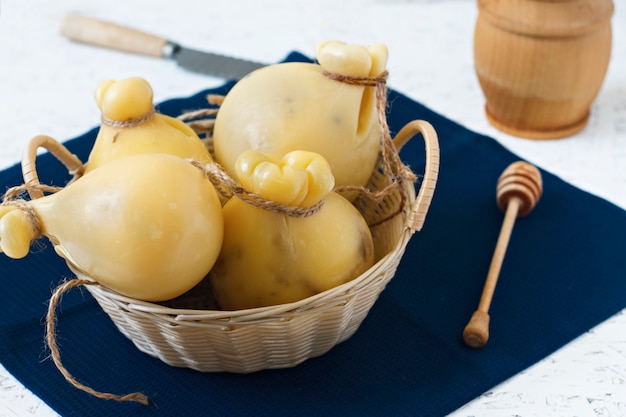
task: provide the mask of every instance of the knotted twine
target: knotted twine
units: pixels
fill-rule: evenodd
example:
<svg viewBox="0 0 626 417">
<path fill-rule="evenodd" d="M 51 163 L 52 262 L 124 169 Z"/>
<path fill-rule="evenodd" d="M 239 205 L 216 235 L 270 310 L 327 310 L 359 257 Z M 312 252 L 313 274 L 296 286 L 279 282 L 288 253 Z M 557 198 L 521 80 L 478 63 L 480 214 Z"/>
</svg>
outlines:
<svg viewBox="0 0 626 417">
<path fill-rule="evenodd" d="M 402 199 L 401 208 L 408 198 L 408 194 L 402 185 L 407 181 L 415 182 L 417 178 L 415 174 L 402 161 L 391 137 L 386 115 L 387 105 L 387 91 L 386 84 L 388 76 L 388 72 L 384 71 L 379 77 L 357 77 L 324 71 L 324 75 L 329 79 L 353 85 L 357 85 L 375 88 L 377 121 L 381 129 L 381 153 L 382 171 L 385 176 L 390 180 L 389 184 L 380 190 L 375 191 L 363 186 L 346 186 L 338 187 L 335 191 L 339 192 L 356 191 L 367 196 L 375 201 L 379 201 L 396 189 L 400 189 Z"/>
<path fill-rule="evenodd" d="M 103 392 L 95 390 L 77 380 L 62 364 L 60 351 L 56 342 L 56 333 L 55 328 L 57 319 L 55 311 L 61 300 L 63 294 L 73 288 L 85 285 L 97 285 L 97 282 L 84 279 L 71 279 L 57 287 L 51 297 L 46 317 L 46 342 L 50 350 L 50 356 L 57 368 L 68 382 L 75 387 L 98 398 L 123 402 L 136 402 L 145 405 L 149 405 L 150 401 L 149 397 L 142 393 L 136 392 L 125 395 L 121 395 Z"/>
<path fill-rule="evenodd" d="M 356 192 L 378 202 L 398 188 L 402 199 L 399 210 L 403 209 L 405 203 L 408 199 L 408 191 L 402 186 L 406 181 L 415 182 L 417 177 L 401 160 L 391 137 L 386 117 L 387 97 L 386 82 L 388 74 L 386 70 L 380 77 L 354 77 L 325 71 L 323 75 L 332 80 L 349 84 L 375 88 L 377 120 L 381 129 L 381 153 L 382 173 L 391 181 L 384 188 L 374 191 L 364 186 L 344 186 L 336 188 L 335 192 Z M 46 316 L 46 342 L 50 350 L 50 355 L 55 365 L 70 384 L 79 389 L 101 399 L 137 402 L 148 406 L 150 402 L 149 397 L 139 392 L 122 395 L 100 392 L 78 381 L 62 364 L 60 352 L 56 342 L 55 326 L 56 322 L 56 309 L 64 293 L 70 289 L 84 285 L 98 285 L 95 281 L 83 279 L 72 279 L 58 286 L 52 294 Z M 219 164 L 213 163 L 204 165 L 194 160 L 189 160 L 191 164 L 200 170 L 224 197 L 229 198 L 233 195 L 256 207 L 276 213 L 297 217 L 304 217 L 312 215 L 321 209 L 324 199 L 311 207 L 287 206 L 268 200 L 246 189 L 231 178 Z M 42 235 L 42 225 L 35 211 L 27 201 L 17 197 L 25 191 L 36 189 L 45 192 L 57 192 L 62 188 L 36 184 L 28 184 L 9 189 L 3 199 L 2 205 L 11 205 L 24 211 L 29 219 L 37 237 Z M 183 114 L 179 118 L 187 121 L 191 128 L 210 137 L 214 126 L 214 120 L 192 120 L 200 117 L 217 115 L 218 109 L 203 109 Z M 142 124 L 154 117 L 155 113 L 154 109 L 146 115 L 129 121 L 116 121 L 102 117 L 102 123 L 117 128 L 128 128 Z M 211 104 L 221 104 L 223 97 L 210 95 L 209 100 Z"/>
<path fill-rule="evenodd" d="M 153 106 L 151 110 L 144 115 L 137 118 L 126 120 L 116 120 L 108 118 L 102 114 L 101 119 L 102 124 L 112 127 L 117 128 L 129 128 L 137 126 L 142 124 L 150 120 L 155 116 L 156 112 Z"/>
<path fill-rule="evenodd" d="M 7 190 L 3 197 L 2 206 L 13 206 L 23 211 L 26 215 L 30 223 L 34 233 L 35 238 L 39 238 L 42 234 L 42 226 L 40 220 L 32 206 L 24 198 L 19 198 L 24 192 L 36 190 L 43 192 L 57 192 L 62 188 L 39 184 L 24 184 L 22 185 L 13 187 Z"/>
</svg>

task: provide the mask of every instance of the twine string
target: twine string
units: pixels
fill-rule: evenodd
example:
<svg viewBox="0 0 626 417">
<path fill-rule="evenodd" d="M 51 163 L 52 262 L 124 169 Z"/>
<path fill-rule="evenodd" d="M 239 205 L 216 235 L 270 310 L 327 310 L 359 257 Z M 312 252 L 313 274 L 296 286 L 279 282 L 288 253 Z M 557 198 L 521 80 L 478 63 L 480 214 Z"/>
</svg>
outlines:
<svg viewBox="0 0 626 417">
<path fill-rule="evenodd" d="M 188 160 L 191 164 L 199 169 L 204 175 L 216 188 L 220 194 L 227 199 L 234 196 L 255 207 L 278 214 L 301 218 L 310 216 L 318 212 L 322 207 L 325 200 L 323 199 L 313 206 L 308 207 L 292 206 L 280 204 L 274 201 L 266 199 L 257 194 L 250 191 L 232 179 L 220 165 L 216 163 L 211 163 L 204 165 L 195 160 Z"/>
<path fill-rule="evenodd" d="M 212 149 L 212 143 L 210 139 L 214 130 L 215 122 L 215 118 L 220 108 L 212 107 L 214 108 L 204 108 L 196 110 L 189 110 L 177 116 L 177 119 L 184 122 L 193 130 L 194 130 L 208 149 Z M 206 97 L 208 104 L 215 106 L 220 106 L 226 96 L 214 94 L 208 94 Z"/>
<path fill-rule="evenodd" d="M 114 120 L 106 117 L 102 114 L 101 120 L 102 124 L 112 127 L 117 128 L 131 128 L 142 124 L 150 120 L 154 117 L 156 113 L 154 108 L 152 108 L 151 111 L 140 117 L 133 119 L 122 121 Z"/>
<path fill-rule="evenodd" d="M 53 193 L 60 191 L 63 187 L 53 186 L 37 183 L 32 183 L 30 184 L 24 184 L 12 187 L 8 189 L 5 193 L 3 197 L 2 205 L 10 205 L 12 201 L 18 197 L 23 193 L 29 191 L 36 190 L 44 192 Z"/>
<path fill-rule="evenodd" d="M 390 183 L 378 191 L 373 191 L 366 187 L 360 186 L 345 186 L 339 187 L 334 191 L 343 192 L 357 192 L 365 195 L 374 201 L 378 202 L 395 190 L 399 188 L 402 200 L 401 207 L 404 206 L 405 201 L 408 200 L 408 193 L 403 186 L 406 181 L 415 182 L 417 178 L 410 168 L 403 163 L 395 146 L 391 137 L 386 115 L 387 103 L 387 84 L 388 72 L 384 71 L 380 76 L 374 77 L 358 77 L 324 71 L 324 75 L 329 79 L 348 84 L 375 88 L 375 97 L 377 121 L 381 129 L 381 152 L 382 172 L 390 181 Z"/>
<path fill-rule="evenodd" d="M 187 121 L 198 118 L 203 117 L 207 117 L 214 116 L 218 113 L 218 109 L 212 108 L 202 108 L 204 109 L 193 110 L 183 113 L 176 118 L 182 121 Z"/>
<path fill-rule="evenodd" d="M 36 183 L 34 184 L 24 184 L 10 188 L 6 191 L 0 204 L 3 206 L 13 206 L 25 213 L 33 229 L 35 238 L 39 238 L 42 234 L 42 225 L 39 217 L 31 204 L 27 200 L 18 197 L 25 192 L 36 190 L 43 192 L 53 193 L 58 191 L 62 188 Z"/>
<path fill-rule="evenodd" d="M 66 369 L 61 360 L 61 356 L 59 348 L 56 341 L 56 309 L 60 303 L 63 294 L 73 288 L 85 285 L 94 285 L 96 282 L 84 279 L 72 279 L 58 286 L 55 290 L 50 300 L 46 317 L 46 336 L 45 340 L 47 345 L 50 350 L 50 356 L 57 368 L 68 382 L 75 387 L 98 398 L 108 400 L 114 400 L 124 402 L 136 402 L 145 405 L 149 405 L 150 401 L 148 397 L 142 393 L 136 392 L 124 395 L 120 395 L 98 391 L 80 382 Z"/>
</svg>

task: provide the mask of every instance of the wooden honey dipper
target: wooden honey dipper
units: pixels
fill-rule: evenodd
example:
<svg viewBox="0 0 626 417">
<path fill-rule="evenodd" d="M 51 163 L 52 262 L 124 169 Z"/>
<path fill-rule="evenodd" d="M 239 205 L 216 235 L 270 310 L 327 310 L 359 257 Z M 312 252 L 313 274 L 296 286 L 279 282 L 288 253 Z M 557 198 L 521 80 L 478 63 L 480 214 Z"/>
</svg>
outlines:
<svg viewBox="0 0 626 417">
<path fill-rule="evenodd" d="M 508 166 L 500 176 L 497 183 L 497 203 L 500 209 L 506 212 L 491 262 L 477 310 L 473 314 L 463 333 L 464 342 L 469 346 L 475 348 L 481 348 L 486 344 L 489 337 L 489 325 L 490 317 L 488 312 L 515 221 L 517 217 L 523 217 L 530 213 L 540 199 L 542 192 L 542 180 L 540 171 L 534 166 L 524 161 L 518 161 Z"/>
</svg>

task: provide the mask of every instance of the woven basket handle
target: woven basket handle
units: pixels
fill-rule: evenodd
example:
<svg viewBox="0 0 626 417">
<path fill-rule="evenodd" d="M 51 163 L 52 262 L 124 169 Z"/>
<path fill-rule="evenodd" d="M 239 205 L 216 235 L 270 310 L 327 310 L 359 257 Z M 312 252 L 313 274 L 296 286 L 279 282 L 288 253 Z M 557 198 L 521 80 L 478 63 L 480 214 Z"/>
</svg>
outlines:
<svg viewBox="0 0 626 417">
<path fill-rule="evenodd" d="M 43 197 L 43 192 L 36 186 L 40 185 L 38 174 L 36 168 L 36 162 L 37 152 L 40 147 L 46 149 L 58 159 L 68 169 L 69 173 L 73 175 L 75 179 L 81 176 L 84 172 L 84 165 L 77 156 L 73 154 L 62 144 L 49 136 L 43 135 L 39 135 L 32 138 L 27 145 L 22 157 L 22 173 L 24 180 L 24 184 L 28 187 L 28 191 L 31 199 L 35 199 Z"/>
<path fill-rule="evenodd" d="M 406 124 L 397 134 L 393 140 L 394 144 L 399 152 L 404 145 L 413 137 L 420 132 L 425 143 L 426 159 L 424 174 L 418 194 L 409 213 L 407 220 L 407 225 L 412 232 L 420 231 L 423 226 L 433 196 L 437 181 L 439 169 L 440 155 L 438 137 L 436 132 L 431 124 L 423 120 L 415 120 Z"/>
</svg>

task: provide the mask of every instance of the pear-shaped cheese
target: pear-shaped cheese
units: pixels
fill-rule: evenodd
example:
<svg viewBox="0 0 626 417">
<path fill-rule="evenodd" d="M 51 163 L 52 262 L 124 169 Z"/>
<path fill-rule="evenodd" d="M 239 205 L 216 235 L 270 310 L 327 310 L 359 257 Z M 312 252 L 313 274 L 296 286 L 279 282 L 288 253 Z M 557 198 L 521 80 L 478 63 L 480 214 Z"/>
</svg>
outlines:
<svg viewBox="0 0 626 417">
<path fill-rule="evenodd" d="M 236 158 L 244 151 L 250 149 L 279 156 L 294 150 L 306 150 L 321 154 L 330 164 L 337 186 L 354 185 L 365 185 L 373 172 L 380 148 L 381 131 L 377 117 L 375 87 L 351 84 L 332 79 L 325 75 L 325 71 L 346 76 L 359 77 L 377 77 L 384 71 L 387 59 L 387 48 L 380 44 L 369 47 L 350 45 L 339 42 L 327 42 L 318 46 L 317 55 L 320 64 L 302 63 L 284 63 L 273 65 L 254 71 L 236 84 L 226 96 L 217 114 L 213 135 L 216 159 L 233 176 Z"/>
<path fill-rule="evenodd" d="M 320 155 L 297 150 L 280 159 L 269 157 L 263 159 L 254 151 L 245 151 L 236 164 L 250 190 L 267 199 L 272 196 L 284 205 L 301 204 L 306 208 L 324 198 L 323 204 L 319 210 L 305 217 L 294 217 L 254 206 L 237 197 L 231 198 L 223 207 L 225 233 L 223 246 L 219 258 L 209 276 L 216 299 L 222 309 L 230 310 L 266 306 L 297 301 L 352 280 L 372 266 L 374 257 L 373 240 L 367 225 L 361 215 L 347 199 L 331 191 L 330 168 Z"/>
<path fill-rule="evenodd" d="M 41 232 L 49 238 L 58 254 L 73 267 L 105 286 L 127 296 L 148 301 L 160 301 L 170 299 L 185 293 L 206 276 L 217 258 L 223 240 L 223 216 L 220 202 L 214 187 L 195 166 L 180 158 L 164 154 L 141 154 L 115 160 L 85 175 L 58 192 L 29 202 L 41 226 Z M 36 237 L 27 212 L 15 207 L 0 209 L 0 244 L 7 255 L 17 257 L 26 256 L 31 239 Z"/>
<path fill-rule="evenodd" d="M 191 158 L 203 163 L 211 162 L 210 154 L 196 133 L 184 123 L 174 118 L 154 112 L 153 101 L 153 90 L 145 79 L 138 77 L 132 77 L 117 81 L 107 80 L 100 83 L 95 93 L 95 98 L 102 115 L 102 123 L 86 165 L 87 172 L 118 158 L 141 153 L 165 153 L 185 158 Z"/>
</svg>

